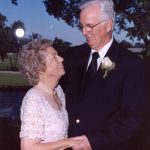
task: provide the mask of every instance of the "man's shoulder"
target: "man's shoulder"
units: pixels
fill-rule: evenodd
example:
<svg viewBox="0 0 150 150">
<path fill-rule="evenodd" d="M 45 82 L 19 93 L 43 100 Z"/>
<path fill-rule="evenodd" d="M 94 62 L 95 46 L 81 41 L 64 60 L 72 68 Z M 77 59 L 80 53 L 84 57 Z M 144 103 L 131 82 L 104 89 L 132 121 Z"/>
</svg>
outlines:
<svg viewBox="0 0 150 150">
<path fill-rule="evenodd" d="M 117 41 L 114 41 L 110 49 L 110 53 L 109 53 L 112 58 L 115 60 L 112 60 L 118 64 L 119 62 L 119 65 L 124 67 L 125 68 L 135 68 L 140 67 L 138 68 L 143 68 L 143 63 L 144 65 L 143 59 L 135 53 L 131 51 L 130 51 L 126 48 L 124 48 L 121 44 L 116 42 Z"/>
<path fill-rule="evenodd" d="M 88 45 L 86 44 L 88 43 L 83 43 L 85 44 L 73 46 L 68 49 L 68 53 L 69 51 L 73 52 L 71 51 L 76 52 L 80 52 L 85 50 L 90 49 Z"/>
<path fill-rule="evenodd" d="M 129 62 L 129 60 L 133 61 L 137 60 L 135 61 L 142 61 L 142 59 L 139 55 L 134 52 L 133 52 L 122 46 L 122 44 L 118 43 L 116 45 L 117 49 L 119 52 L 120 58 L 121 58 L 127 61 L 128 60 Z"/>
<path fill-rule="evenodd" d="M 72 58 L 78 58 L 76 57 L 80 58 L 78 57 L 83 57 L 87 55 L 90 51 L 90 50 L 89 46 L 85 43 L 86 44 L 78 45 L 74 46 L 69 48 L 65 53 L 65 56 L 70 58 L 74 57 Z"/>
</svg>

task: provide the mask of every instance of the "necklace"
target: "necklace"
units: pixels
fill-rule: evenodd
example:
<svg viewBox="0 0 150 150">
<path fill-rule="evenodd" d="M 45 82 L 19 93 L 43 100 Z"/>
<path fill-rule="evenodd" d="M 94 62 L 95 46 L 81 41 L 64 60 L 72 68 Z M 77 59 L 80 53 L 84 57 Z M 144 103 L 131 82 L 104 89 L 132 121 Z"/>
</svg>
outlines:
<svg viewBox="0 0 150 150">
<path fill-rule="evenodd" d="M 44 89 L 44 91 L 53 96 L 57 95 L 56 94 L 56 93 L 55 89 Z"/>
<path fill-rule="evenodd" d="M 40 88 L 42 89 L 47 93 L 53 96 L 57 95 L 56 94 L 56 90 L 51 88 L 46 88 L 46 87 L 41 85 Z"/>
</svg>

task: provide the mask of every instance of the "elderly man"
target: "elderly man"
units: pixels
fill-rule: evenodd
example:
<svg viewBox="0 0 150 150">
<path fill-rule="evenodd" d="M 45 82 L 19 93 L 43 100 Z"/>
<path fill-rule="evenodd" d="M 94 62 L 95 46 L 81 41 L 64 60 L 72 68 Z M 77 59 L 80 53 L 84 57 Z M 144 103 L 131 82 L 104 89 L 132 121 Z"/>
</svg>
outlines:
<svg viewBox="0 0 150 150">
<path fill-rule="evenodd" d="M 115 18 L 114 5 L 111 0 L 86 0 L 80 7 L 81 10 L 80 15 L 80 23 L 78 27 L 86 38 L 87 44 L 73 47 L 66 52 L 65 59 L 65 64 L 66 74 L 61 82 L 66 95 L 67 108 L 69 115 L 70 122 L 69 131 L 69 136 L 85 135 L 83 142 L 74 148 L 77 150 L 87 150 L 91 149 L 96 150 L 130 150 L 130 144 L 140 129 L 143 122 L 143 118 L 145 107 L 145 87 L 144 78 L 143 63 L 141 59 L 130 52 L 122 48 L 115 40 L 112 34 Z"/>
</svg>

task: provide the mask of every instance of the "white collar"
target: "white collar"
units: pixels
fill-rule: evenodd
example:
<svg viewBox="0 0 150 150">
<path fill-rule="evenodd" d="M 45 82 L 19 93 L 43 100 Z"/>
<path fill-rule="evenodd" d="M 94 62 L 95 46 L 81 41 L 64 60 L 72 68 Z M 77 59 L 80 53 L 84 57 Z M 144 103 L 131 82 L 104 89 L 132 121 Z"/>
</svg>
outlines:
<svg viewBox="0 0 150 150">
<path fill-rule="evenodd" d="M 113 37 L 102 49 L 98 50 L 99 55 L 101 60 L 104 58 L 108 50 L 112 44 L 113 40 Z M 91 55 L 95 52 L 97 51 L 93 49 L 91 49 L 91 50 Z"/>
<path fill-rule="evenodd" d="M 99 68 L 99 67 L 101 63 L 101 62 L 105 56 L 113 41 L 113 36 L 112 38 L 103 48 L 98 51 L 100 57 L 97 59 L 97 68 Z M 89 59 L 87 69 L 92 59 L 92 55 L 94 52 L 98 52 L 96 50 L 92 49 L 91 50 L 90 58 Z"/>
</svg>

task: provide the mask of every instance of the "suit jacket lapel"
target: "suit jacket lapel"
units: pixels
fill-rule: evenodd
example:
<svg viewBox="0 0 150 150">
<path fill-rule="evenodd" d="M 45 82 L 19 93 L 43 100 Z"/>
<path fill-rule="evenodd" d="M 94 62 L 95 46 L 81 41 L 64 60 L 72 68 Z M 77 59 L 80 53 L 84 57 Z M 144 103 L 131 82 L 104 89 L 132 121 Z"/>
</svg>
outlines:
<svg viewBox="0 0 150 150">
<path fill-rule="evenodd" d="M 119 55 L 118 54 L 119 48 L 118 47 L 118 43 L 114 40 L 110 48 L 106 54 L 105 58 L 106 57 L 109 57 L 111 61 L 116 62 L 119 60 Z"/>
<path fill-rule="evenodd" d="M 118 49 L 119 51 L 118 44 L 114 39 L 113 42 L 111 46 L 107 52 L 105 56 L 105 57 L 109 57 L 110 60 L 114 62 L 116 63 L 114 64 L 118 63 L 119 60 Z M 100 64 L 98 71 L 101 72 L 102 72 L 101 66 Z"/>
</svg>

